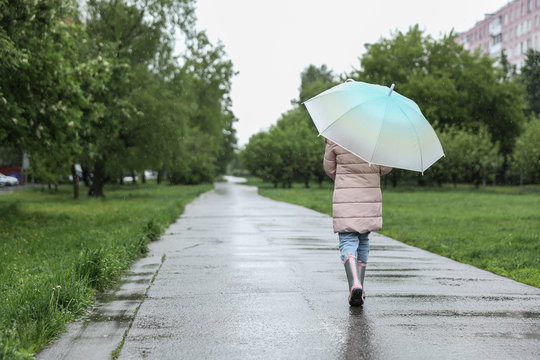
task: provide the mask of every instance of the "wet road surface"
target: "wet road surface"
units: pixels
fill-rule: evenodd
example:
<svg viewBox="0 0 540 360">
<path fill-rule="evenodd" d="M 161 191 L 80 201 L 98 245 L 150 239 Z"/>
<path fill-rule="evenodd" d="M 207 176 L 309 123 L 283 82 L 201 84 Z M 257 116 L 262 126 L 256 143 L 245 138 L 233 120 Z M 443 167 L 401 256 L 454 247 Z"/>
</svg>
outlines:
<svg viewBox="0 0 540 360">
<path fill-rule="evenodd" d="M 167 231 L 160 241 L 152 243 L 150 256 L 137 262 L 118 287 L 102 297 L 89 317 L 70 326 L 68 333 L 40 354 L 40 359 L 103 359 L 108 357 L 126 335 L 119 359 L 476 359 L 537 359 L 540 352 L 540 290 L 492 274 L 406 245 L 378 234 L 371 234 L 371 249 L 365 284 L 367 298 L 364 308 L 350 308 L 347 302 L 347 283 L 330 217 L 304 208 L 259 197 L 256 188 L 230 183 L 217 183 L 216 189 L 199 197 Z"/>
</svg>

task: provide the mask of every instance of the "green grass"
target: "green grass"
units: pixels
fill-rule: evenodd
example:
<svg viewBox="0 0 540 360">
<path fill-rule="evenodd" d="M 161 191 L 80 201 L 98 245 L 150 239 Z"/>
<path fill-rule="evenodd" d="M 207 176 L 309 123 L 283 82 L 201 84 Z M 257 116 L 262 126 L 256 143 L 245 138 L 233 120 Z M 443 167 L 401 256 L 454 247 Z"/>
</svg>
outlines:
<svg viewBox="0 0 540 360">
<path fill-rule="evenodd" d="M 200 194 L 210 189 L 212 185 L 188 186 L 147 185 L 108 186 L 105 199 L 91 199 L 84 196 L 78 200 L 73 200 L 70 187 L 61 187 L 58 193 L 45 192 L 35 189 L 0 195 L 0 358 L 29 358 L 64 329 L 66 323 L 85 312 L 93 302 L 95 293 L 112 285 L 134 260 L 145 253 L 149 242 L 157 239 L 164 229 L 182 213 L 184 206 Z"/>
<path fill-rule="evenodd" d="M 532 187 L 521 190 L 517 187 L 495 187 L 475 188 L 471 186 L 462 185 L 455 188 L 451 185 L 440 188 L 402 187 L 383 189 L 383 234 L 412 245 L 513 279 L 540 288 L 540 192 Z M 321 188 L 316 185 L 308 189 L 296 184 L 292 189 L 273 188 L 271 185 L 252 180 L 250 184 L 259 186 L 260 194 L 277 200 L 291 202 L 330 215 L 332 211 L 331 205 L 333 185 L 326 182 Z"/>
</svg>

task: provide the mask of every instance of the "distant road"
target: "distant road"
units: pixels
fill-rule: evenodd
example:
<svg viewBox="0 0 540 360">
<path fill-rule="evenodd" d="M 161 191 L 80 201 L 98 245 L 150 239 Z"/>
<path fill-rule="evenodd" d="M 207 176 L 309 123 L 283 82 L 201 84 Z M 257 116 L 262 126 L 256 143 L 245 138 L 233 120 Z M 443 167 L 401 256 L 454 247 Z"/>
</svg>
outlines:
<svg viewBox="0 0 540 360">
<path fill-rule="evenodd" d="M 4 193 L 8 193 L 24 189 L 34 187 L 41 186 L 41 184 L 23 184 L 25 185 L 7 186 L 0 186 L 0 194 Z"/>
</svg>

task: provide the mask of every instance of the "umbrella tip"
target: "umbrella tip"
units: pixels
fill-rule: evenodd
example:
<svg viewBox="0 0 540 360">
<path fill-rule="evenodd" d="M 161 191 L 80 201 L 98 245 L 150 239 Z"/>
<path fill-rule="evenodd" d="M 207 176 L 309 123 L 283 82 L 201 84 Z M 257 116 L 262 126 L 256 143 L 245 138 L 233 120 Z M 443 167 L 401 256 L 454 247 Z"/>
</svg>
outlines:
<svg viewBox="0 0 540 360">
<path fill-rule="evenodd" d="M 390 88 L 390 92 L 389 90 L 388 96 L 390 96 L 393 91 L 395 85 L 393 82 Z"/>
</svg>

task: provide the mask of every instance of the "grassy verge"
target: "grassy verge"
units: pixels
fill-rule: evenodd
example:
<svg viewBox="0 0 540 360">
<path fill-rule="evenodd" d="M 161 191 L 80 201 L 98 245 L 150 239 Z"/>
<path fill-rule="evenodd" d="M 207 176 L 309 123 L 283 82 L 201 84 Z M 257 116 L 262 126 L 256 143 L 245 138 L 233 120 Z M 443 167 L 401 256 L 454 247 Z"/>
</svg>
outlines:
<svg viewBox="0 0 540 360">
<path fill-rule="evenodd" d="M 106 199 L 82 198 L 76 201 L 71 198 L 71 190 L 68 186 L 53 194 L 35 189 L 0 195 L 0 358 L 32 358 L 32 354 L 38 351 L 52 338 L 64 329 L 65 324 L 84 312 L 92 304 L 95 293 L 111 285 L 132 262 L 146 252 L 148 243 L 159 238 L 162 231 L 177 218 L 187 204 L 200 194 L 210 189 L 212 185 L 189 186 L 128 185 L 106 188 Z"/>
<path fill-rule="evenodd" d="M 444 186 L 440 188 L 401 187 L 383 189 L 383 209 L 384 229 L 381 233 L 404 242 L 439 254 L 540 288 L 540 192 L 529 189 L 522 191 L 517 187 L 495 187 L 477 188 L 466 186 Z M 271 185 L 251 180 L 251 184 L 259 186 L 260 194 L 277 200 L 295 203 L 331 215 L 332 183 L 307 189 L 297 185 L 290 189 L 275 189 Z"/>
</svg>

